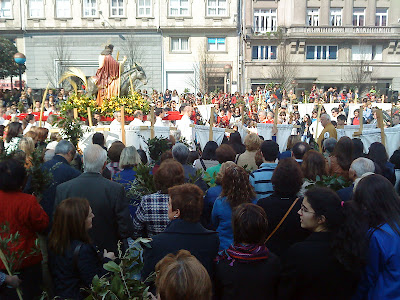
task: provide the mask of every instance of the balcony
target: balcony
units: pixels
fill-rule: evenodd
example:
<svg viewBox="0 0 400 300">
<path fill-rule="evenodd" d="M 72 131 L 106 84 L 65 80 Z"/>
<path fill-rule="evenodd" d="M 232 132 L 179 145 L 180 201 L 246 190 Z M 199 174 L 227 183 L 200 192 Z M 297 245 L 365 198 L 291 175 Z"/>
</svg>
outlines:
<svg viewBox="0 0 400 300">
<path fill-rule="evenodd" d="M 331 37 L 337 39 L 340 35 L 340 38 L 352 38 L 350 39 L 361 37 L 375 37 L 381 39 L 389 39 L 398 38 L 400 33 L 400 27 L 385 27 L 367 26 L 363 27 L 343 26 L 339 27 L 325 26 L 307 27 L 309 26 L 295 26 L 287 29 L 287 35 L 291 37 L 304 37 L 308 38 L 313 37 L 320 37 L 327 38 Z"/>
</svg>

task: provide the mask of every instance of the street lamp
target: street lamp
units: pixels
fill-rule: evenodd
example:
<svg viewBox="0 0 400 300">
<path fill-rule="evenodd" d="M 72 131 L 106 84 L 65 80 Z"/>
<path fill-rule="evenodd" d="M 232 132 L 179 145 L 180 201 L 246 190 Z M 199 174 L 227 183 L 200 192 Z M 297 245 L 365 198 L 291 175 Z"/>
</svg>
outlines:
<svg viewBox="0 0 400 300">
<path fill-rule="evenodd" d="M 227 64 L 224 66 L 224 70 L 226 74 L 226 92 L 229 93 L 230 93 L 230 73 L 232 69 L 232 66 L 229 64 Z"/>
<path fill-rule="evenodd" d="M 18 64 L 19 68 L 19 89 L 20 95 L 21 97 L 22 89 L 22 67 L 26 61 L 26 56 L 22 53 L 19 52 L 14 55 L 14 61 Z"/>
</svg>

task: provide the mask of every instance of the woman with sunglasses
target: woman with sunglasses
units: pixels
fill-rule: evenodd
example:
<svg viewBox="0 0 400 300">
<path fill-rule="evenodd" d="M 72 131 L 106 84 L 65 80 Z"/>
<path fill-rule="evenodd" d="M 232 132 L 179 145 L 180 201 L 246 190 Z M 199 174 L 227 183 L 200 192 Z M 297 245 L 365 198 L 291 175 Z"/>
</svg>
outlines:
<svg viewBox="0 0 400 300">
<path fill-rule="evenodd" d="M 306 192 L 299 211 L 301 227 L 310 231 L 310 236 L 305 240 L 290 247 L 282 261 L 283 265 L 279 289 L 279 299 L 322 299 L 327 300 L 332 299 L 350 299 L 355 293 L 365 259 L 367 246 L 365 236 L 366 228 L 363 224 L 362 217 L 358 216 L 351 203 L 342 203 L 335 192 L 327 188 L 317 187 Z"/>
</svg>

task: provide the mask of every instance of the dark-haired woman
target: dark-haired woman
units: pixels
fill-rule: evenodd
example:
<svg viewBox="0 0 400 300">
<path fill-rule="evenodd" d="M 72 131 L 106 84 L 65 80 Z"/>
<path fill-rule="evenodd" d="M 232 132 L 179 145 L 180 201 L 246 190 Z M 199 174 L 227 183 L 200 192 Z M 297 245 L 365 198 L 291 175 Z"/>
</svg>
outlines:
<svg viewBox="0 0 400 300">
<path fill-rule="evenodd" d="M 55 211 L 53 224 L 48 243 L 50 262 L 50 270 L 54 281 L 55 295 L 62 299 L 84 299 L 84 295 L 81 293 L 80 288 L 89 288 L 95 275 L 100 277 L 107 272 L 103 269 L 103 264 L 111 259 L 115 259 L 114 253 L 105 251 L 99 255 L 95 246 L 91 244 L 88 232 L 92 227 L 92 219 L 95 217 L 89 204 L 88 200 L 80 198 L 69 198 L 62 201 L 57 207 Z"/>
<path fill-rule="evenodd" d="M 19 243 L 6 250 L 13 252 L 18 252 L 20 256 L 22 252 L 29 257 L 22 260 L 20 264 L 16 266 L 16 271 L 20 272 L 19 276 L 22 281 L 21 287 L 24 295 L 24 299 L 33 299 L 41 294 L 40 286 L 41 280 L 41 266 L 42 256 L 39 254 L 29 255 L 35 247 L 35 241 L 37 237 L 37 233 L 43 232 L 47 227 L 49 223 L 49 218 L 34 196 L 26 194 L 21 191 L 25 183 L 26 175 L 26 171 L 23 164 L 13 159 L 0 162 L 0 226 L 8 224 L 8 232 L 0 233 L 2 238 L 9 237 L 9 234 L 19 233 Z M 1 260 L 0 259 L 0 270 L 6 270 Z M 4 298 L 0 292 L 0 299 Z M 4 296 L 5 300 L 8 297 Z"/>
<path fill-rule="evenodd" d="M 216 156 L 216 149 L 218 148 L 218 144 L 214 141 L 208 141 L 205 146 L 203 150 L 200 158 L 195 160 L 193 166 L 196 169 L 200 169 L 204 171 L 205 172 L 208 168 L 213 167 L 219 164 L 219 163 Z"/>
<path fill-rule="evenodd" d="M 360 217 L 353 214 L 351 203 L 343 203 L 334 191 L 327 188 L 317 187 L 307 191 L 299 209 L 301 227 L 310 231 L 310 236 L 305 240 L 296 244 L 289 248 L 282 261 L 283 266 L 281 276 L 279 290 L 279 299 L 297 299 L 301 300 L 318 299 L 330 300 L 337 299 L 350 299 L 355 293 L 366 254 L 366 242 L 365 233 L 366 228 L 363 224 Z M 378 297 L 373 299 L 382 299 Z"/>
<path fill-rule="evenodd" d="M 231 134 L 229 140 L 229 145 L 235 150 L 236 154 L 240 154 L 239 155 L 245 152 L 246 151 L 246 147 L 245 146 L 242 142 L 240 133 L 239 132 L 235 132 Z"/>
<path fill-rule="evenodd" d="M 222 191 L 220 197 L 215 200 L 211 216 L 212 224 L 219 234 L 220 242 L 220 250 L 226 249 L 233 243 L 232 218 L 232 209 L 241 204 L 244 203 L 256 202 L 256 195 L 253 187 L 250 183 L 248 173 L 241 167 L 237 166 L 233 166 L 226 169 L 222 181 Z"/>
<path fill-rule="evenodd" d="M 170 222 L 163 232 L 152 237 L 151 248 L 145 249 L 144 256 L 144 266 L 142 274 L 145 279 L 153 271 L 156 265 L 164 256 L 170 253 L 175 253 L 182 249 L 190 251 L 202 264 L 210 274 L 210 277 L 212 273 L 213 261 L 218 252 L 219 240 L 216 232 L 205 229 L 199 222 L 202 210 L 203 202 L 203 193 L 201 189 L 193 184 L 182 184 L 168 189 L 169 201 L 167 205 L 167 216 Z"/>
<path fill-rule="evenodd" d="M 328 157 L 327 165 L 328 175 L 338 175 L 343 177 L 347 180 L 349 180 L 349 169 L 351 164 L 353 160 L 353 142 L 349 137 L 345 136 L 341 137 L 335 146 L 332 156 Z"/>
<path fill-rule="evenodd" d="M 280 269 L 280 262 L 278 257 L 270 251 L 265 245 L 265 240 L 267 236 L 268 221 L 263 209 L 255 204 L 246 203 L 238 206 L 233 210 L 232 220 L 234 243 L 227 249 L 220 252 L 216 259 L 215 287 L 217 299 L 277 299 L 276 295 Z"/>
<path fill-rule="evenodd" d="M 382 299 L 386 300 L 393 299 L 400 299 L 400 200 L 392 185 L 387 179 L 380 175 L 374 174 L 361 179 L 356 188 L 353 199 L 360 211 L 366 213 L 367 220 L 369 228 L 368 234 L 369 242 L 369 250 L 367 263 L 359 284 L 357 292 L 352 299 Z"/>
<path fill-rule="evenodd" d="M 379 168 L 379 173 L 385 177 L 394 185 L 395 185 L 396 181 L 395 171 L 394 164 L 393 164 L 388 161 L 389 159 L 385 146 L 383 144 L 378 142 L 375 142 L 370 145 L 369 151 L 367 157 L 377 164 Z"/>
<path fill-rule="evenodd" d="M 7 154 L 10 154 L 15 151 L 18 150 L 19 143 L 22 137 L 23 132 L 21 123 L 17 122 L 12 122 L 7 125 L 7 126 L 5 130 L 6 131 L 6 135 L 4 139 L 4 148 Z"/>
<path fill-rule="evenodd" d="M 263 208 L 267 216 L 269 223 L 268 234 L 269 236 L 276 227 L 297 198 L 297 194 L 300 190 L 303 183 L 303 176 L 299 164 L 292 158 L 287 158 L 280 161 L 273 174 L 271 180 L 274 190 L 273 194 L 268 197 L 259 200 L 257 204 Z M 301 228 L 297 212 L 300 208 L 301 203 L 298 200 L 284 221 L 277 231 L 271 237 L 266 244 L 272 252 L 279 256 L 283 255 L 290 246 L 305 239 L 308 235 L 307 231 Z"/>
</svg>

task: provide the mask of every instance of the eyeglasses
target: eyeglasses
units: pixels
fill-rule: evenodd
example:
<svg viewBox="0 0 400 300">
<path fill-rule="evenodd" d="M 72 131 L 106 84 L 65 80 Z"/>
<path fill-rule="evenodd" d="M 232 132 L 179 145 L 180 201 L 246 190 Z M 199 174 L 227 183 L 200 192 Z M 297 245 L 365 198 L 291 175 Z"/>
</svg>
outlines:
<svg viewBox="0 0 400 300">
<path fill-rule="evenodd" d="M 300 211 L 303 213 L 308 213 L 315 214 L 315 212 L 310 212 L 302 203 L 301 206 Z"/>
</svg>

